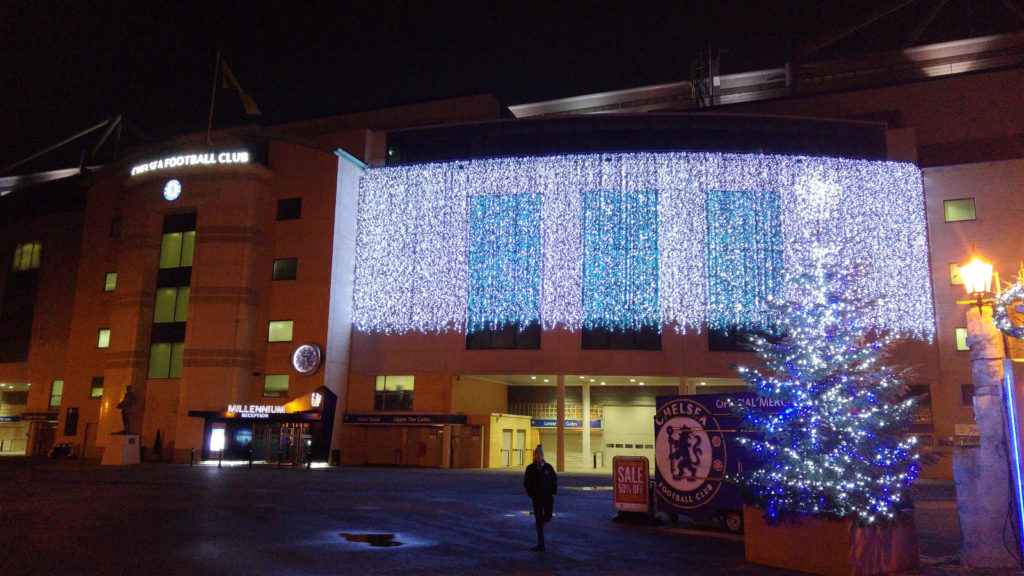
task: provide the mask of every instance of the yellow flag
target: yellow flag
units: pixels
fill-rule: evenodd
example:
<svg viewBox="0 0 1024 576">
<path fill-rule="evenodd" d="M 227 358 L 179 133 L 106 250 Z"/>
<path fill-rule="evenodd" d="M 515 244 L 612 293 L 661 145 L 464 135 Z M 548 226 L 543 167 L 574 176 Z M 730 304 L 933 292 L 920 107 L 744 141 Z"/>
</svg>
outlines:
<svg viewBox="0 0 1024 576">
<path fill-rule="evenodd" d="M 227 88 L 234 88 L 237 92 L 247 114 L 252 115 L 261 115 L 261 112 L 255 102 L 242 88 L 228 66 L 223 56 L 220 60 L 222 71 L 222 87 Z"/>
</svg>

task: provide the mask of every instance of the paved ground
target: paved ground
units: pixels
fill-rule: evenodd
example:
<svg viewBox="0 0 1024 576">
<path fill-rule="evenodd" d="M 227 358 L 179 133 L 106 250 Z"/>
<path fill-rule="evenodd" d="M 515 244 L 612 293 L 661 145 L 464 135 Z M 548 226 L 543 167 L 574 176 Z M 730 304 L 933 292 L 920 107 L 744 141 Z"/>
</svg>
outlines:
<svg viewBox="0 0 1024 576">
<path fill-rule="evenodd" d="M 190 576 L 241 574 L 295 575 L 336 574 L 612 574 L 769 575 L 789 572 L 744 563 L 742 540 L 714 528 L 699 529 L 686 521 L 658 526 L 614 522 L 608 475 L 562 475 L 546 554 L 529 551 L 534 542 L 533 523 L 521 485 L 521 471 L 471 471 L 395 468 L 255 469 L 148 465 L 125 468 L 19 458 L 1 458 L 0 463 L 0 574 L 92 575 L 185 574 Z M 917 490 L 918 522 L 925 565 L 919 575 L 970 574 L 955 561 L 959 535 L 952 486 L 933 483 Z M 393 534 L 397 546 L 375 547 L 357 540 L 367 534 Z"/>
</svg>

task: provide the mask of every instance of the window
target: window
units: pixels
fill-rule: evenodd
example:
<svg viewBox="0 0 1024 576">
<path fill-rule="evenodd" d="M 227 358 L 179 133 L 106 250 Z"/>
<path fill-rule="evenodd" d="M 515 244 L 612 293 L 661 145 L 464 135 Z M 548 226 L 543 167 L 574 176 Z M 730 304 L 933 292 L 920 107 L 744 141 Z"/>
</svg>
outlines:
<svg viewBox="0 0 1024 576">
<path fill-rule="evenodd" d="M 583 276 L 582 287 L 583 323 L 585 328 L 605 328 L 611 330 L 660 325 L 658 285 L 659 276 L 657 244 L 658 238 L 658 194 L 656 190 L 617 191 L 613 190 L 599 190 L 583 194 L 582 219 Z"/>
<path fill-rule="evenodd" d="M 13 257 L 12 266 L 12 271 L 18 272 L 37 269 L 40 267 L 41 255 L 41 242 L 28 242 L 16 246 Z"/>
<path fill-rule="evenodd" d="M 265 377 L 263 397 L 287 397 L 289 382 L 289 375 L 285 374 L 267 374 Z"/>
<path fill-rule="evenodd" d="M 375 410 L 382 411 L 411 411 L 413 406 L 414 376 L 410 375 L 402 376 L 377 376 L 375 388 Z"/>
<path fill-rule="evenodd" d="M 301 219 L 302 198 L 290 198 L 286 199 L 278 199 L 277 216 L 277 221 Z"/>
<path fill-rule="evenodd" d="M 283 258 L 273 260 L 273 276 L 272 280 L 276 281 L 281 280 L 295 280 L 297 276 L 297 258 Z"/>
<path fill-rule="evenodd" d="M 974 391 L 974 387 L 971 383 L 966 385 L 961 385 L 961 402 L 963 406 L 973 407 Z"/>
<path fill-rule="evenodd" d="M 123 217 L 115 217 L 111 219 L 110 225 L 109 236 L 112 238 L 119 238 L 122 233 L 123 221 Z"/>
<path fill-rule="evenodd" d="M 967 328 L 956 328 L 955 331 L 956 351 L 969 351 L 970 349 L 967 343 Z"/>
<path fill-rule="evenodd" d="M 539 322 L 533 322 L 521 329 L 519 324 L 508 323 L 493 328 L 488 325 L 468 332 L 466 336 L 466 350 L 475 350 L 520 349 L 529 349 L 536 350 L 540 349 L 541 331 Z"/>
<path fill-rule="evenodd" d="M 185 232 L 173 232 L 163 234 L 161 244 L 160 263 L 159 267 L 162 269 L 185 267 L 192 267 L 195 237 L 195 231 L 187 231 Z"/>
<path fill-rule="evenodd" d="M 176 287 L 166 287 L 157 289 L 153 323 L 185 322 L 187 317 L 190 291 L 190 286 L 178 286 Z"/>
<path fill-rule="evenodd" d="M 106 328 L 98 330 L 97 343 L 96 348 L 109 348 L 110 332 L 110 328 Z"/>
<path fill-rule="evenodd" d="M 293 333 L 293 321 L 289 320 L 287 321 L 273 321 L 269 322 L 268 338 L 268 342 L 288 342 L 292 341 Z"/>
<path fill-rule="evenodd" d="M 113 292 L 116 288 L 117 276 L 117 272 L 110 272 L 106 273 L 104 283 L 104 292 Z"/>
<path fill-rule="evenodd" d="M 582 333 L 582 349 L 589 350 L 606 350 L 610 349 L 621 350 L 661 350 L 661 334 L 657 327 L 649 326 L 638 329 L 609 329 L 600 327 L 594 328 L 583 328 Z"/>
<path fill-rule="evenodd" d="M 91 382 L 90 393 L 90 398 L 101 398 L 103 394 L 104 381 L 104 377 L 93 377 Z"/>
<path fill-rule="evenodd" d="M 962 277 L 961 268 L 961 264 L 957 263 L 950 263 L 949 266 L 950 281 L 950 285 L 963 285 L 964 281 Z"/>
<path fill-rule="evenodd" d="M 944 213 L 946 222 L 967 221 L 976 219 L 975 204 L 974 198 L 950 200 L 944 201 Z"/>
<path fill-rule="evenodd" d="M 709 190 L 706 201 L 707 249 L 707 275 L 709 351 L 741 351 L 748 333 L 768 335 L 774 331 L 767 309 L 768 298 L 779 295 L 782 288 L 783 255 L 782 244 L 780 194 L 772 191 L 747 191 Z"/>
<path fill-rule="evenodd" d="M 466 348 L 471 349 L 540 349 L 540 339 L 541 231 L 541 196 L 537 194 L 513 194 L 509 195 L 481 195 L 470 198 L 469 288 Z"/>
<path fill-rule="evenodd" d="M 175 378 L 181 378 L 183 361 L 184 347 L 184 342 L 159 342 L 151 345 L 150 350 L 150 356 L 148 373 L 148 377 L 156 379 Z"/>
<path fill-rule="evenodd" d="M 62 380 L 54 380 L 51 385 L 51 389 L 49 403 L 49 410 L 55 410 L 59 409 L 61 403 L 64 381 Z"/>
<path fill-rule="evenodd" d="M 934 432 L 932 401 L 930 393 L 930 385 L 926 384 L 922 385 L 909 385 L 907 396 L 917 398 L 917 407 L 909 427 L 909 432 Z"/>
</svg>

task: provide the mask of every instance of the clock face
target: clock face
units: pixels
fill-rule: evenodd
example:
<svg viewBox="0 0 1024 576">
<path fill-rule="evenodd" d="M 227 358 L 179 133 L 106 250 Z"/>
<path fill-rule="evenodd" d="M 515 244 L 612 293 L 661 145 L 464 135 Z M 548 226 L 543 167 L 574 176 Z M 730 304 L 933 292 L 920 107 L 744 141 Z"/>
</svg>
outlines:
<svg viewBox="0 0 1024 576">
<path fill-rule="evenodd" d="M 321 350 L 314 344 L 308 343 L 298 346 L 294 351 L 291 358 L 293 367 L 299 372 L 303 374 L 312 374 L 319 368 L 321 361 Z"/>
<path fill-rule="evenodd" d="M 181 184 L 177 179 L 172 179 L 167 182 L 164 187 L 163 194 L 166 200 L 173 201 L 179 197 L 182 189 Z"/>
</svg>

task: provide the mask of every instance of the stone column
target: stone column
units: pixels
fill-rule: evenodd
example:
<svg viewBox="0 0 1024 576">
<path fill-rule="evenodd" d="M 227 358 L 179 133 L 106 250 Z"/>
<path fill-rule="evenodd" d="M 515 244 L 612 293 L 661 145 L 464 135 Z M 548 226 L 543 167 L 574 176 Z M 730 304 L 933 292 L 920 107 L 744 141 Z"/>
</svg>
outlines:
<svg viewBox="0 0 1024 576">
<path fill-rule="evenodd" d="M 583 459 L 582 464 L 583 469 L 589 469 L 593 468 L 593 459 L 591 453 L 591 436 L 590 413 L 591 409 L 590 388 L 590 383 L 584 383 L 582 386 L 582 452 Z"/>
<path fill-rule="evenodd" d="M 1004 529 L 1011 540 L 1016 540 L 1012 526 L 1006 522 L 1007 515 L 1016 516 L 1010 506 L 1012 488 L 1009 481 L 1009 451 L 1013 449 L 1008 442 L 1003 376 L 1004 343 L 1002 334 L 992 323 L 992 309 L 972 306 L 967 313 L 968 329 L 967 342 L 970 348 L 974 389 L 974 410 L 980 438 L 979 446 L 958 446 L 954 448 L 954 472 L 962 537 L 961 557 L 966 565 L 981 568 L 1018 567 L 1017 563 L 1004 546 Z"/>
<path fill-rule="evenodd" d="M 560 374 L 557 376 L 556 425 L 556 447 L 557 453 L 556 466 L 556 470 L 560 472 L 564 471 L 564 463 L 565 459 L 564 448 L 565 393 L 564 375 Z"/>
</svg>

